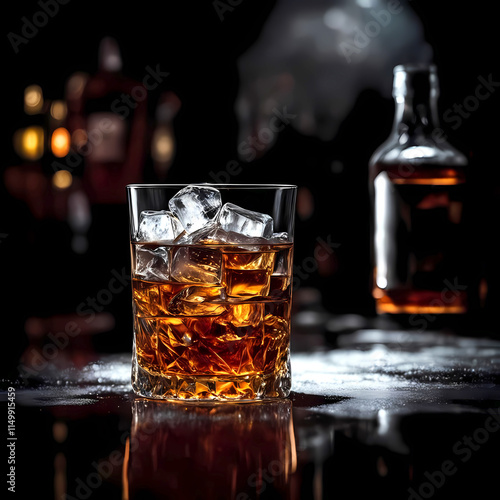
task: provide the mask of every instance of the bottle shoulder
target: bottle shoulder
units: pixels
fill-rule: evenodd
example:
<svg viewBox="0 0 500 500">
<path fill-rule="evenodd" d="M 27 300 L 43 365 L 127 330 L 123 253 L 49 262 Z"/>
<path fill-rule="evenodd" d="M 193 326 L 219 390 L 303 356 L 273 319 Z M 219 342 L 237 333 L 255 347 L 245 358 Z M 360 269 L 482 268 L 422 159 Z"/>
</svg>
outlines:
<svg viewBox="0 0 500 500">
<path fill-rule="evenodd" d="M 372 155 L 369 162 L 370 166 L 380 163 L 393 164 L 409 164 L 425 166 L 430 164 L 434 167 L 441 165 L 447 167 L 451 166 L 460 168 L 467 166 L 468 161 L 465 155 L 446 140 L 446 136 L 436 133 L 435 137 L 431 136 L 418 136 L 406 137 L 404 135 L 392 135 L 378 147 Z"/>
</svg>

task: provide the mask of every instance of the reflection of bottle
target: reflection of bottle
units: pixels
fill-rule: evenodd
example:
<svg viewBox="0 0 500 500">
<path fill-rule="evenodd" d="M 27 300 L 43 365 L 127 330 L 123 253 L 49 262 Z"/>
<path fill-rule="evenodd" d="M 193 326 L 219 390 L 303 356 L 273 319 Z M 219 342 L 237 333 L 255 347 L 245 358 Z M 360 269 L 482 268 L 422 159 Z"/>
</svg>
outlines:
<svg viewBox="0 0 500 500">
<path fill-rule="evenodd" d="M 289 400 L 251 404 L 185 404 L 136 400 L 133 404 L 133 416 L 127 472 L 127 498 L 163 498 L 204 499 L 235 498 L 240 500 L 257 498 L 291 498 L 290 477 L 296 466 L 296 455 L 293 435 L 291 405 Z"/>
<path fill-rule="evenodd" d="M 396 104 L 394 125 L 390 137 L 375 151 L 370 161 L 370 175 L 374 216 L 373 238 L 374 254 L 374 275 L 373 292 L 378 313 L 407 313 L 411 314 L 462 313 L 466 311 L 466 289 L 464 273 L 464 260 L 461 254 L 464 244 L 461 240 L 466 158 L 446 141 L 437 119 L 438 82 L 435 66 L 405 65 L 394 68 L 393 96 Z"/>
</svg>

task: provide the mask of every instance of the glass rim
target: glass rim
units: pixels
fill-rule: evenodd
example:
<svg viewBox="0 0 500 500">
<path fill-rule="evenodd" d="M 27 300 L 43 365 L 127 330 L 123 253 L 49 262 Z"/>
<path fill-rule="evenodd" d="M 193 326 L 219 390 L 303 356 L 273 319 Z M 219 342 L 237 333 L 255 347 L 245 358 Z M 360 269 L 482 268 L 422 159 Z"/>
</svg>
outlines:
<svg viewBox="0 0 500 500">
<path fill-rule="evenodd" d="M 213 187 L 219 189 L 293 189 L 297 189 L 297 185 L 291 184 L 281 184 L 265 183 L 261 184 L 257 183 L 246 184 L 240 183 L 211 183 L 203 182 L 201 183 L 174 183 L 170 184 L 166 183 L 133 183 L 126 186 L 127 190 L 136 189 L 147 189 L 182 188 L 188 186 L 202 186 Z"/>
</svg>

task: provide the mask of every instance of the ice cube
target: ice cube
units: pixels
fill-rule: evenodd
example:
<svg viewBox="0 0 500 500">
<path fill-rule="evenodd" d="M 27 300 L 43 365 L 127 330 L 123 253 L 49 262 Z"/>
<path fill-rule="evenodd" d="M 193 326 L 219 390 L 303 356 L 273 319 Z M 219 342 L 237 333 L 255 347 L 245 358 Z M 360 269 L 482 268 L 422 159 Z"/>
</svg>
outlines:
<svg viewBox="0 0 500 500">
<path fill-rule="evenodd" d="M 221 209 L 218 220 L 220 227 L 226 231 L 238 233 L 250 237 L 259 237 L 270 238 L 273 234 L 273 220 L 271 216 L 257 212 L 251 211 L 240 207 L 231 203 L 226 203 Z"/>
<path fill-rule="evenodd" d="M 213 248 L 207 248 L 187 246 L 182 246 L 173 249 L 173 256 L 171 266 L 171 275 L 174 280 L 186 283 L 196 283 L 213 284 L 220 283 L 221 277 L 221 264 L 222 258 L 220 250 Z"/>
<path fill-rule="evenodd" d="M 245 349 L 251 348 L 251 344 L 255 342 L 259 344 L 259 349 L 263 339 L 264 329 L 263 313 L 264 311 L 264 304 L 260 303 L 249 303 L 247 304 L 239 304 L 229 305 L 226 312 L 214 319 L 212 329 L 213 337 L 218 340 L 224 343 L 244 340 L 245 344 Z M 231 348 L 233 349 L 237 348 L 237 344 Z"/>
<path fill-rule="evenodd" d="M 247 326 L 258 327 L 263 321 L 264 303 L 247 303 L 245 304 L 235 304 L 232 308 L 232 316 L 231 323 L 236 327 L 249 327 Z"/>
<path fill-rule="evenodd" d="M 220 192 L 213 187 L 205 186 L 189 185 L 179 191 L 169 200 L 169 209 L 177 216 L 185 230 L 189 233 L 191 233 L 211 223 L 216 217 L 222 205 Z"/>
<path fill-rule="evenodd" d="M 218 223 L 214 222 L 206 226 L 191 233 L 184 232 L 180 237 L 175 240 L 175 245 L 210 244 L 221 244 L 240 245 L 248 251 L 252 250 L 257 251 L 264 245 L 268 245 L 271 243 L 284 243 L 288 241 L 288 237 L 287 233 L 273 233 L 271 239 L 260 237 L 253 237 L 232 231 L 224 230 Z"/>
<path fill-rule="evenodd" d="M 176 245 L 210 244 L 227 243 L 227 233 L 223 230 L 215 223 L 209 223 L 209 224 L 191 233 L 184 232 L 175 242 Z"/>
<path fill-rule="evenodd" d="M 222 274 L 222 283 L 226 288 L 227 296 L 233 298 L 238 298 L 244 300 L 254 298 L 259 296 L 266 297 L 270 289 L 270 280 L 271 274 L 267 269 L 255 270 L 246 270 L 232 269 L 224 267 L 224 271 Z"/>
<path fill-rule="evenodd" d="M 170 261 L 168 248 L 164 246 L 155 247 L 150 245 L 135 245 L 135 269 L 134 271 L 136 276 L 148 281 L 164 281 L 169 279 L 169 261 Z"/>
<path fill-rule="evenodd" d="M 289 236 L 287 232 L 281 232 L 277 233 L 273 233 L 271 238 L 271 242 L 274 243 L 283 243 L 290 242 L 290 240 Z"/>
<path fill-rule="evenodd" d="M 165 210 L 155 211 L 147 210 L 140 213 L 140 221 L 137 240 L 143 242 L 147 242 L 167 240 L 173 240 L 183 232 L 183 228 L 179 220 L 170 212 Z"/>
<path fill-rule="evenodd" d="M 273 269 L 275 258 L 275 251 L 260 252 L 250 251 L 232 251 L 226 250 L 223 256 L 225 269 L 233 269 L 242 271 L 247 270 L 266 270 L 270 275 Z"/>
<path fill-rule="evenodd" d="M 225 296 L 224 287 L 218 286 L 188 286 L 173 297 L 168 305 L 168 310 L 171 314 L 185 316 L 217 316 L 225 312 L 227 307 L 224 301 Z"/>
</svg>

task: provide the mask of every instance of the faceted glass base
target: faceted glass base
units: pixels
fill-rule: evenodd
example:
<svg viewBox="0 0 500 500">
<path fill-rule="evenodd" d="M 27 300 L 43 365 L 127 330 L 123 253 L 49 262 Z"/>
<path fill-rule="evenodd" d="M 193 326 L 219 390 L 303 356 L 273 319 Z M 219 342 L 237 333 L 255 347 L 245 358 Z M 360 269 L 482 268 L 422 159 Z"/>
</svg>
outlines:
<svg viewBox="0 0 500 500">
<path fill-rule="evenodd" d="M 217 401 L 247 401 L 271 399 L 288 397 L 291 387 L 291 378 L 290 363 L 288 358 L 283 369 L 277 372 L 265 375 L 227 376 L 192 376 L 166 375 L 158 373 L 151 373 L 141 367 L 137 361 L 135 354 L 132 361 L 132 388 L 137 395 L 150 398 L 174 400 Z"/>
</svg>

